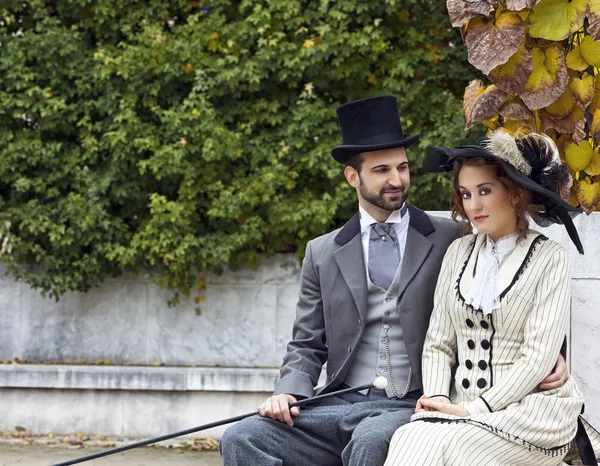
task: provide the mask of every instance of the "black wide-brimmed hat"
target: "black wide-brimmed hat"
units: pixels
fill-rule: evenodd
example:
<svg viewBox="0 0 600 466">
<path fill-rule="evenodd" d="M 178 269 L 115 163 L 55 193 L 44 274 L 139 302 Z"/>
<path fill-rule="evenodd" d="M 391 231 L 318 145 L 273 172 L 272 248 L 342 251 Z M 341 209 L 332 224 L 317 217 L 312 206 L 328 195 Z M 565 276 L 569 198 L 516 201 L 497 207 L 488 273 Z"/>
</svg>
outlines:
<svg viewBox="0 0 600 466">
<path fill-rule="evenodd" d="M 541 226 L 547 226 L 552 223 L 563 224 L 580 254 L 585 253 L 572 218 L 583 211 L 572 206 L 561 197 L 561 192 L 567 190 L 571 180 L 566 166 L 562 164 L 555 143 L 547 136 L 532 133 L 518 140 L 499 130 L 494 135 L 480 139 L 479 144 L 452 148 L 428 146 L 425 150 L 424 171 L 431 172 L 452 171 L 457 158 L 481 158 L 499 163 L 504 169 L 508 177 L 531 192 L 533 204 L 543 207 L 533 219 Z"/>
<path fill-rule="evenodd" d="M 363 99 L 347 103 L 338 108 L 337 112 L 344 144 L 333 148 L 332 153 L 333 158 L 340 163 L 345 163 L 348 157 L 361 152 L 368 152 L 398 147 L 410 147 L 418 141 L 419 136 L 415 135 L 408 137 L 404 136 L 401 125 L 396 97 L 391 95 L 386 95 L 377 97 Z"/>
</svg>

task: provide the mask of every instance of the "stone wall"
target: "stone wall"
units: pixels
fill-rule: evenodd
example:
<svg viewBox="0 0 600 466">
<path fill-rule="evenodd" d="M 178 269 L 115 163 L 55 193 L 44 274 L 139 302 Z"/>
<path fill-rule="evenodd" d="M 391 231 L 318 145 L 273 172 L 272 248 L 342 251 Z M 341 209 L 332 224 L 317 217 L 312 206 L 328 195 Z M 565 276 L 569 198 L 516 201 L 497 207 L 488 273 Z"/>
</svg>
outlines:
<svg viewBox="0 0 600 466">
<path fill-rule="evenodd" d="M 109 360 L 112 364 L 133 365 L 124 367 L 69 365 L 0 365 L 0 430 L 11 429 L 16 425 L 40 432 L 71 433 L 80 430 L 91 434 L 137 436 L 151 436 L 251 411 L 272 389 L 291 329 L 297 296 L 300 265 L 295 256 L 282 254 L 262 259 L 257 270 L 246 269 L 207 277 L 206 299 L 200 315 L 196 315 L 194 302 L 185 302 L 173 309 L 166 306 L 171 292 L 159 289 L 142 278 L 128 276 L 112 279 L 86 294 L 72 293 L 55 302 L 5 276 L 0 276 L 0 360 L 20 359 L 39 363 L 50 362 Z M 571 368 L 586 396 L 589 418 L 600 426 L 600 213 L 588 217 L 580 216 L 575 220 L 586 249 L 586 256 L 578 255 L 562 227 L 556 225 L 543 232 L 563 244 L 570 253 L 572 264 L 573 303 L 570 360 Z M 219 435 L 222 429 L 215 429 L 207 435 Z M 159 362 L 170 367 L 152 367 Z"/>
</svg>

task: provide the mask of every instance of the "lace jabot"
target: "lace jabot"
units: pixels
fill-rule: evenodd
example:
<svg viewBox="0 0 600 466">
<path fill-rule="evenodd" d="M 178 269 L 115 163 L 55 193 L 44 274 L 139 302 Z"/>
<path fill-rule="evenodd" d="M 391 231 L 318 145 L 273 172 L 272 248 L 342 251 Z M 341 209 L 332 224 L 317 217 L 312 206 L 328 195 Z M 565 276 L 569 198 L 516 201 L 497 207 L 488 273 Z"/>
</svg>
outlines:
<svg viewBox="0 0 600 466">
<path fill-rule="evenodd" d="M 487 236 L 479 252 L 475 276 L 465 300 L 466 304 L 472 305 L 476 309 L 481 309 L 485 315 L 489 314 L 500 305 L 499 269 L 502 264 L 516 248 L 518 241 L 518 235 L 516 232 L 501 238 L 495 243 Z"/>
</svg>

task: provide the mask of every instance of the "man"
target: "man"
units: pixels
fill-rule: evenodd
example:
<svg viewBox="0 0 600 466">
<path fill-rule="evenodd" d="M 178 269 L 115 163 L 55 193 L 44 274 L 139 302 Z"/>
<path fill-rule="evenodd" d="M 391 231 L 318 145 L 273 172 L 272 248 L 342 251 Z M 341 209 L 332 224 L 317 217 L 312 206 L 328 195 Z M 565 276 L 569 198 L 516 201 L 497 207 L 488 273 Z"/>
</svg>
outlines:
<svg viewBox="0 0 600 466">
<path fill-rule="evenodd" d="M 260 415 L 242 421 L 228 429 L 220 441 L 224 465 L 383 465 L 390 439 L 397 428 L 409 421 L 421 392 L 421 355 L 433 302 L 433 295 L 444 252 L 459 234 L 459 227 L 452 220 L 430 216 L 406 202 L 410 186 L 409 163 L 405 149 L 417 142 L 418 136 L 405 137 L 402 130 L 395 96 L 381 96 L 348 103 L 337 109 L 344 144 L 333 149 L 333 159 L 345 165 L 344 174 L 349 184 L 356 190 L 360 212 L 340 229 L 310 241 L 307 246 L 301 274 L 301 283 L 292 340 L 288 346 L 274 394 L 259 409 Z M 289 407 L 290 402 L 350 386 L 359 386 L 372 381 L 377 376 L 385 376 L 389 384 L 385 391 L 374 390 L 337 396 L 303 409 Z M 327 382 L 321 389 L 314 390 L 325 361 L 327 365 Z M 544 382 L 561 384 L 562 373 Z"/>
</svg>

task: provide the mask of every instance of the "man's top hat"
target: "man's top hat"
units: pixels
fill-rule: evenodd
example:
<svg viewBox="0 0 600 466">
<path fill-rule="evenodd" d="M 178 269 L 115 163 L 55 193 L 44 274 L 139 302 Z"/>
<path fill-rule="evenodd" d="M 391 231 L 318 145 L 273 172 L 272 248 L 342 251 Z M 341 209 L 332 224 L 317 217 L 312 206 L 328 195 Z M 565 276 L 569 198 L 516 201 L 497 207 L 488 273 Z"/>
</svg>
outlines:
<svg viewBox="0 0 600 466">
<path fill-rule="evenodd" d="M 418 141 L 419 136 L 415 135 L 408 137 L 404 136 L 400 121 L 396 97 L 391 95 L 363 99 L 347 103 L 339 107 L 337 111 L 344 144 L 333 148 L 332 153 L 333 158 L 340 163 L 345 163 L 348 157 L 361 152 L 367 152 L 398 147 L 410 147 Z"/>
</svg>

